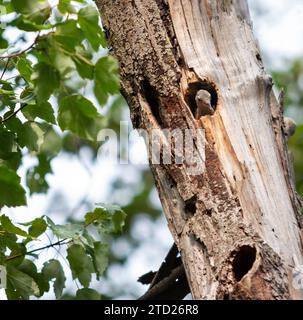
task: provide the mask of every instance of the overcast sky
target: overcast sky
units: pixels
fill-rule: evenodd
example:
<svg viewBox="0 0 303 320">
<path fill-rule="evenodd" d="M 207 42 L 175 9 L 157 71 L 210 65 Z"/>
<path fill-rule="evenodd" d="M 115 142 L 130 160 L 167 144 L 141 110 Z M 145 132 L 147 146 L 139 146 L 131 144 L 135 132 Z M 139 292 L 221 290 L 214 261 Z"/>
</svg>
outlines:
<svg viewBox="0 0 303 320">
<path fill-rule="evenodd" d="M 248 0 L 251 10 L 251 14 L 253 22 L 255 34 L 259 41 L 261 49 L 266 56 L 268 65 L 272 68 L 283 68 L 285 59 L 291 59 L 295 57 L 303 57 L 303 0 Z"/>
</svg>

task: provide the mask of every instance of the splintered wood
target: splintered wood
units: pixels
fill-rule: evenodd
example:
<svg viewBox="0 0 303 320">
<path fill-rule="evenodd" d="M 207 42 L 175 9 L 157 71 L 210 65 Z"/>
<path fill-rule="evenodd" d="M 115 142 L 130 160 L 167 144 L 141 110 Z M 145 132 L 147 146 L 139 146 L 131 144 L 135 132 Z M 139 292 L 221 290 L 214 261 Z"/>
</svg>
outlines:
<svg viewBox="0 0 303 320">
<path fill-rule="evenodd" d="M 293 277 L 295 264 L 303 265 L 300 211 L 301 207 L 293 186 L 286 142 L 283 132 L 283 116 L 282 111 L 273 93 L 271 77 L 265 72 L 259 49 L 253 33 L 246 1 L 208 0 L 96 0 L 103 22 L 109 33 L 109 41 L 120 63 L 122 91 L 129 104 L 133 123 L 136 128 L 145 129 L 150 138 L 154 129 L 191 129 L 197 140 L 200 128 L 204 130 L 203 151 L 195 144 L 196 152 L 203 162 L 203 169 L 197 174 L 191 174 L 188 169 L 188 163 L 154 164 L 150 157 L 150 164 L 169 226 L 181 254 L 191 291 L 195 299 L 291 299 L 302 298 L 302 290 L 296 290 Z M 199 90 L 209 91 L 213 113 L 204 114 L 195 119 L 196 95 Z M 160 137 L 164 144 L 169 142 L 164 134 Z"/>
</svg>

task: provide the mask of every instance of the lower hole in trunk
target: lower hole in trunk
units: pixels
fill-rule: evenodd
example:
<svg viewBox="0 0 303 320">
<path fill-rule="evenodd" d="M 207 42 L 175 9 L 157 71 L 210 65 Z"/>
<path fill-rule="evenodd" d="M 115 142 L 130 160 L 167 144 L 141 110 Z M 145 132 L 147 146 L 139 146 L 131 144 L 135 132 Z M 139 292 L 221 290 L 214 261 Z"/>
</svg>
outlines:
<svg viewBox="0 0 303 320">
<path fill-rule="evenodd" d="M 233 261 L 233 269 L 234 275 L 236 280 L 239 281 L 247 274 L 252 267 L 256 258 L 256 249 L 253 247 L 246 245 L 245 245 L 241 247 L 240 248 L 236 254 Z"/>
</svg>

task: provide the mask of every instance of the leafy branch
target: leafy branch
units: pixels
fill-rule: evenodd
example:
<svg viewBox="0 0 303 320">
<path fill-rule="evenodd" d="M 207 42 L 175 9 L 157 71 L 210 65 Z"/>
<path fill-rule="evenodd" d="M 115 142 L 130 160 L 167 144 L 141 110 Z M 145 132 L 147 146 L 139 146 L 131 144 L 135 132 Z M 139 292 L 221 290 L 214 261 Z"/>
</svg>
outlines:
<svg viewBox="0 0 303 320">
<path fill-rule="evenodd" d="M 27 252 L 18 254 L 13 256 L 7 257 L 6 256 L 5 261 L 10 261 L 15 259 L 21 257 L 32 254 L 33 253 L 40 251 L 57 246 L 63 245 L 67 244 L 71 242 L 71 240 L 66 242 L 64 242 L 68 239 L 63 239 L 45 246 L 28 251 Z"/>
<path fill-rule="evenodd" d="M 56 130 L 69 131 L 69 135 L 88 144 L 96 144 L 98 132 L 103 128 L 106 122 L 98 111 L 99 107 L 105 105 L 111 95 L 118 94 L 120 87 L 117 61 L 113 57 L 103 56 L 95 62 L 94 57 L 101 47 L 106 48 L 105 38 L 100 24 L 98 9 L 84 0 L 78 1 L 60 0 L 58 5 L 50 6 L 47 0 L 15 1 L 4 1 L 3 6 L 9 6 L 7 12 L 15 11 L 12 20 L 6 23 L 8 27 L 17 28 L 21 36 L 13 42 L 0 32 L 0 46 L 9 54 L 1 55 L 0 92 L 0 208 L 22 206 L 27 205 L 26 186 L 30 195 L 37 193 L 45 193 L 50 189 L 45 176 L 52 173 L 51 161 L 66 147 L 64 137 Z M 93 273 L 99 279 L 106 269 L 108 261 L 108 243 L 103 239 L 108 239 L 108 233 L 121 232 L 126 214 L 117 206 L 101 205 L 92 212 L 87 213 L 82 222 L 57 225 L 47 215 L 24 224 L 14 224 L 9 217 L 0 214 L 0 265 L 7 267 L 8 285 L 6 292 L 8 299 L 28 299 L 32 296 L 40 297 L 50 289 L 49 281 L 53 281 L 55 295 L 58 300 L 62 296 L 66 278 L 60 262 L 54 259 L 46 260 L 41 271 L 37 270 L 34 253 L 51 248 L 58 250 L 59 245 L 68 245 L 66 258 L 72 273 L 73 279 L 78 280 L 83 287 L 77 291 L 77 297 L 81 298 L 100 299 L 100 295 L 89 287 Z M 22 184 L 18 172 L 26 154 L 37 159 L 37 164 L 27 170 Z M 51 231 L 58 241 L 51 241 L 46 245 L 34 248 L 27 246 L 43 235 L 49 236 L 45 230 Z M 27 32 L 37 32 L 34 41 L 21 50 L 15 49 L 17 43 L 26 39 Z M 98 106 L 81 94 L 87 86 L 92 87 Z M 10 74 L 3 80 L 8 70 Z"/>
<path fill-rule="evenodd" d="M 33 48 L 37 42 L 39 35 L 40 37 L 40 31 L 33 43 L 24 49 L 18 52 L 6 55 L 1 56 L 0 54 L 0 59 L 11 59 L 19 56 L 27 52 Z M 5 70 L 4 71 L 5 73 Z M 3 74 L 2 75 L 3 77 Z"/>
<path fill-rule="evenodd" d="M 2 80 L 5 73 L 8 67 L 10 62 L 10 58 L 8 58 L 5 65 L 0 78 Z"/>
<path fill-rule="evenodd" d="M 0 123 L 4 123 L 8 121 L 12 118 L 14 117 L 22 110 L 28 105 L 26 104 L 21 105 L 17 110 L 16 110 L 8 116 L 1 120 Z"/>
</svg>

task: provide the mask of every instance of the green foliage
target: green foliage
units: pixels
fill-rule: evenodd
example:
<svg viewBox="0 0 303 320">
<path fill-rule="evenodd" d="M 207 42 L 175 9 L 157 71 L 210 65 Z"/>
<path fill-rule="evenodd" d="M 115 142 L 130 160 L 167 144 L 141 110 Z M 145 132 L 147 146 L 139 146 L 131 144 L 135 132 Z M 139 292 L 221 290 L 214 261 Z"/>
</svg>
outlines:
<svg viewBox="0 0 303 320">
<path fill-rule="evenodd" d="M 7 166 L 0 164 L 0 208 L 5 205 L 9 207 L 24 205 L 26 204 L 25 192 L 23 188 L 20 184 L 20 179 L 14 170 L 8 168 Z"/>
<path fill-rule="evenodd" d="M 82 288 L 77 291 L 76 296 L 77 300 L 101 300 L 101 298 L 100 294 L 96 291 L 92 289 L 88 288 Z"/>
<path fill-rule="evenodd" d="M 121 210 L 119 206 L 113 205 L 107 205 L 102 203 L 98 205 L 101 207 L 95 209 L 94 212 L 90 212 L 86 214 L 85 219 L 85 223 L 88 225 L 92 223 L 101 227 L 101 232 L 107 231 L 105 232 L 121 232 L 123 227 L 126 216 L 123 210 Z"/>
<path fill-rule="evenodd" d="M 54 292 L 57 299 L 59 299 L 62 295 L 65 284 L 66 279 L 65 276 L 63 269 L 59 261 L 54 259 L 52 259 L 47 262 L 45 262 L 41 273 L 45 280 L 46 284 L 46 293 L 49 289 L 49 281 L 55 279 L 53 286 L 54 288 Z"/>
<path fill-rule="evenodd" d="M 74 244 L 67 249 L 68 253 L 67 258 L 69 262 L 72 271 L 73 279 L 79 279 L 80 283 L 85 287 L 88 287 L 91 281 L 91 274 L 93 271 L 93 266 L 91 258 L 87 255 L 84 249 L 81 245 L 77 244 Z"/>
<path fill-rule="evenodd" d="M 34 278 L 23 272 L 17 269 L 15 266 L 9 265 L 7 268 L 7 287 L 6 291 L 8 299 L 28 299 L 32 295 L 39 297 L 40 291 L 38 286 Z"/>
<path fill-rule="evenodd" d="M 59 72 L 55 67 L 44 62 L 36 64 L 33 70 L 33 73 L 31 77 L 31 81 L 33 82 L 34 88 L 34 93 L 36 94 L 37 102 L 40 103 L 49 99 L 51 95 L 60 85 L 60 76 Z"/>
<path fill-rule="evenodd" d="M 100 299 L 100 295 L 88 288 L 91 282 L 92 274 L 95 274 L 98 279 L 103 275 L 108 263 L 108 244 L 100 238 L 117 228 L 117 214 L 119 217 L 119 226 L 123 226 L 125 214 L 118 206 L 107 206 L 103 205 L 102 210 L 103 214 L 90 221 L 86 218 L 92 213 L 87 213 L 85 222 L 79 223 L 71 223 L 64 225 L 57 225 L 48 217 L 37 218 L 32 221 L 26 223 L 22 223 L 22 227 L 28 227 L 27 231 L 13 224 L 7 216 L 3 215 L 0 218 L 1 223 L 0 228 L 0 263 L 6 267 L 8 284 L 6 292 L 9 299 L 28 299 L 32 296 L 40 297 L 46 292 L 50 291 L 50 282 L 53 281 L 53 287 L 56 298 L 58 299 L 62 296 L 66 279 L 64 271 L 59 261 L 54 259 L 45 262 L 42 269 L 39 273 L 33 260 L 25 259 L 26 255 L 36 258 L 35 253 L 45 249 L 62 245 L 67 245 L 67 252 L 66 259 L 68 260 L 73 279 L 78 281 L 86 290 L 77 292 L 77 298 L 82 299 L 86 297 L 92 299 Z M 26 247 L 36 241 L 39 241 L 39 237 L 49 231 L 57 237 L 58 241 L 45 246 L 30 250 Z M 95 228 L 100 235 L 99 239 L 95 239 L 94 233 Z M 11 250 L 10 254 L 6 255 L 7 249 Z M 99 212 L 98 208 L 94 211 Z"/>
<path fill-rule="evenodd" d="M 47 175 L 52 174 L 51 161 L 63 150 L 76 150 L 72 142 L 81 140 L 81 145 L 97 146 L 97 133 L 107 123 L 97 110 L 107 103 L 108 97 L 119 93 L 118 62 L 112 57 L 100 55 L 99 50 L 104 49 L 101 53 L 105 54 L 106 40 L 100 24 L 98 10 L 84 0 L 60 0 L 58 6 L 51 6 L 48 0 L 0 1 L 6 9 L 6 13 L 14 13 L 6 24 L 21 35 L 16 43 L 11 43 L 0 29 L 0 208 L 26 205 L 26 189 L 30 195 L 37 193 L 46 193 L 48 189 Z M 43 216 L 26 223 L 17 224 L 4 214 L 0 214 L 0 264 L 5 266 L 7 271 L 7 285 L 6 294 L 9 299 L 28 299 L 32 296 L 40 297 L 49 290 L 52 282 L 54 293 L 57 299 L 61 298 L 65 287 L 66 275 L 59 261 L 54 259 L 45 262 L 42 269 L 38 270 L 35 262 L 41 251 L 63 245 L 67 246 L 66 258 L 69 264 L 73 279 L 85 288 L 78 289 L 76 299 L 101 299 L 101 295 L 89 287 L 93 273 L 99 280 L 108 265 L 109 246 L 107 239 L 111 232 L 120 232 L 124 224 L 125 214 L 118 206 L 102 206 L 93 212 L 95 218 L 89 222 L 87 217 L 92 213 L 87 213 L 85 221 L 60 225 L 54 223 L 49 217 Z M 25 184 L 21 184 L 21 180 L 17 173 L 25 154 L 36 160 L 36 164 L 27 170 Z M 94 87 L 94 95 L 100 105 L 96 105 L 82 94 L 87 87 Z M 32 43 L 22 43 L 29 32 L 36 32 Z M 50 236 L 58 239 L 54 242 L 43 245 L 45 238 Z M 18 52 L 14 47 L 21 43 L 25 49 Z"/>
<path fill-rule="evenodd" d="M 113 94 L 117 92 L 119 88 L 118 65 L 115 59 L 111 56 L 107 56 L 99 59 L 100 60 L 96 63 L 95 70 L 95 81 L 94 92 L 96 97 L 101 105 L 105 104 L 108 98 L 109 94 Z"/>
<path fill-rule="evenodd" d="M 18 227 L 15 226 L 7 216 L 3 215 L 1 217 L 1 225 L 3 229 L 6 233 L 11 233 L 17 235 L 19 235 L 23 237 L 28 237 L 28 234 L 24 231 Z"/>
<path fill-rule="evenodd" d="M 39 163 L 35 167 L 28 169 L 27 173 L 26 174 L 26 182 L 30 192 L 30 194 L 37 193 L 46 193 L 49 187 L 48 184 L 46 180 L 46 176 L 48 173 L 52 173 L 52 170 L 50 164 L 50 160 L 45 153 L 41 153 L 37 155 L 37 156 Z"/>
<path fill-rule="evenodd" d="M 281 71 L 274 71 L 272 72 L 275 83 L 279 89 L 284 89 L 285 95 L 285 104 L 286 114 L 294 118 L 297 124 L 296 134 L 290 138 L 288 143 L 291 151 L 291 157 L 294 163 L 294 167 L 296 180 L 296 187 L 298 192 L 303 196 L 303 93 L 302 89 L 303 69 L 303 59 L 295 59 L 290 65 L 288 69 Z"/>
<path fill-rule="evenodd" d="M 86 38 L 87 38 L 91 45 L 94 50 L 97 51 L 101 44 L 104 48 L 106 45 L 106 41 L 102 30 L 100 26 L 99 25 L 99 16 L 98 12 L 95 8 L 91 6 L 88 6 L 83 8 L 79 11 L 78 18 L 79 24 Z"/>
<path fill-rule="evenodd" d="M 100 130 L 103 126 L 102 117 L 98 114 L 97 110 L 92 103 L 81 95 L 74 95 L 63 98 L 61 101 L 59 108 L 58 122 L 62 130 L 69 130 L 74 133 L 83 138 L 93 141 L 97 139 L 97 135 Z"/>
</svg>

